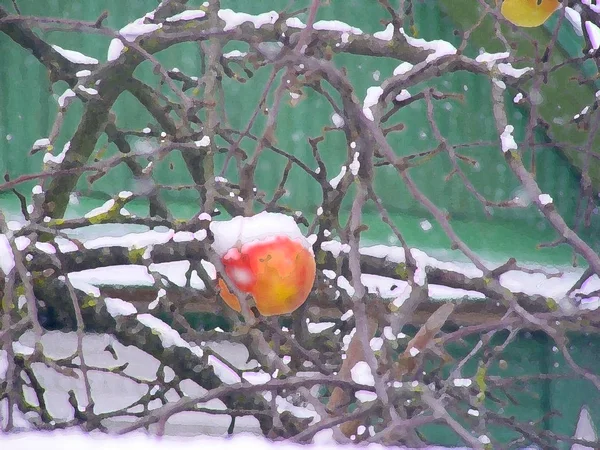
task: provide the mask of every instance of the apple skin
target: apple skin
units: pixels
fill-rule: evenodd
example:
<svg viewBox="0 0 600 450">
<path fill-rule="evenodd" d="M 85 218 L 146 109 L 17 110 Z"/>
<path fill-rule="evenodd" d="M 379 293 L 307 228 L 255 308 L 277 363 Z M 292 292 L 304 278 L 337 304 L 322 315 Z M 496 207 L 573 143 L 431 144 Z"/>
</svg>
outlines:
<svg viewBox="0 0 600 450">
<path fill-rule="evenodd" d="M 286 236 L 276 236 L 276 237 L 243 245 L 241 249 L 233 248 L 226 252 L 221 260 L 228 276 L 239 290 L 252 295 L 259 311 L 262 315 L 267 316 L 286 314 L 293 312 L 305 302 L 312 288 L 316 272 L 316 265 L 313 254 L 299 242 Z M 240 312 L 241 307 L 236 296 L 230 292 L 223 280 L 219 277 L 218 282 L 221 296 L 225 303 L 233 309 Z"/>
<path fill-rule="evenodd" d="M 552 15 L 555 10 L 559 8 L 560 4 L 557 0 L 543 0 L 538 5 L 538 0 L 504 0 L 501 8 L 501 12 L 504 17 L 515 25 L 522 27 L 536 27 L 542 25 Z"/>
</svg>

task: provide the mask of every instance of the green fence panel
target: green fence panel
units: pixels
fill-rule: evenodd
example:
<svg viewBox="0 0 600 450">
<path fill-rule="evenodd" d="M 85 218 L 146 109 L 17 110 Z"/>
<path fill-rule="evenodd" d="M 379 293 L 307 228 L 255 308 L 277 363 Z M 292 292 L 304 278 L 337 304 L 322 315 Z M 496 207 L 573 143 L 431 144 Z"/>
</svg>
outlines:
<svg viewBox="0 0 600 450">
<path fill-rule="evenodd" d="M 456 229 L 473 248 L 500 258 L 512 251 L 521 257 L 549 262 L 567 262 L 571 253 L 565 248 L 536 251 L 535 245 L 542 240 L 552 241 L 556 236 L 535 208 L 489 210 L 490 216 L 457 177 L 444 181 L 451 170 L 451 162 L 445 153 L 426 164 L 411 171 L 412 177 L 426 195 L 452 215 Z M 0 35 L 4 63 L 0 68 L 0 170 L 14 176 L 39 171 L 42 154 L 25 157 L 33 142 L 48 135 L 56 112 L 55 100 L 67 86 L 57 82 L 52 93 L 44 70 L 34 57 L 13 43 L 4 35 Z M 446 74 L 429 84 L 462 95 L 463 99 L 436 102 L 436 118 L 441 131 L 450 143 L 496 142 L 490 99 L 489 81 L 484 77 L 466 73 Z M 294 107 L 286 101 L 282 108 L 276 137 L 278 147 L 291 152 L 310 166 L 316 167 L 306 138 L 321 135 L 323 126 L 331 124 L 332 109 L 320 95 L 307 91 L 302 101 Z M 429 218 L 427 212 L 413 200 L 393 169 L 383 168 L 377 171 L 376 189 L 412 244 L 428 248 L 447 247 L 448 242 L 437 226 L 426 232 L 419 227 L 421 220 Z M 24 2 L 23 14 L 37 14 L 93 20 L 106 8 L 111 12 L 106 25 L 120 27 L 155 7 L 154 1 L 121 2 L 114 0 L 106 2 L 54 0 L 46 2 Z M 519 192 L 517 181 L 504 163 L 496 144 L 463 149 L 460 153 L 478 159 L 479 165 L 464 168 L 471 182 L 493 201 L 508 199 Z M 552 196 L 558 209 L 567 218 L 574 217 L 579 183 L 578 176 L 559 151 L 551 148 L 536 153 L 537 175 L 541 188 Z M 405 123 L 405 129 L 390 136 L 390 143 L 399 155 L 431 149 L 437 145 L 425 117 L 423 102 L 416 102 L 397 114 L 392 123 Z M 271 68 L 259 69 L 244 85 L 225 78 L 224 85 L 228 119 L 233 127 L 244 128 L 266 84 Z M 333 1 L 319 10 L 320 18 L 344 20 L 368 33 L 380 31 L 386 14 L 377 2 Z M 368 89 L 391 75 L 399 61 L 340 54 L 333 59 L 337 65 L 346 67 L 360 99 Z M 454 23 L 431 2 L 415 3 L 418 35 L 426 39 L 446 39 L 458 45 Z M 289 195 L 283 198 L 291 207 L 311 216 L 321 200 L 319 187 L 301 170 L 293 168 L 289 183 Z M 109 39 L 102 36 L 48 31 L 46 36 L 51 43 L 79 51 L 105 62 Z M 82 177 L 79 187 L 90 198 L 98 197 L 97 203 L 124 189 L 136 190 L 136 183 L 124 166 L 91 185 Z M 183 44 L 161 52 L 156 57 L 169 69 L 175 67 L 192 75 L 198 75 L 201 69 L 200 49 L 196 44 Z M 154 122 L 129 94 L 123 94 L 114 107 L 121 128 L 139 130 Z M 328 134 L 321 147 L 330 178 L 337 175 L 349 152 L 342 131 Z M 271 193 L 279 181 L 286 159 L 266 150 L 260 160 L 256 178 L 259 188 Z M 155 175 L 158 183 L 191 183 L 179 152 L 174 152 L 157 167 Z M 192 190 L 166 196 L 177 215 L 188 216 L 198 211 L 197 194 Z M 251 2 L 222 1 L 222 6 L 254 13 L 286 7 L 287 1 Z M 365 237 L 371 241 L 394 242 L 390 232 L 378 222 L 375 210 L 367 209 L 366 221 L 371 226 Z M 62 147 L 76 127 L 82 105 L 76 104 L 70 110 L 57 146 Z M 508 114 L 519 138 L 526 123 L 526 111 L 514 106 Z M 135 75 L 150 84 L 158 80 L 147 63 L 137 69 Z M 597 216 L 585 237 L 596 249 L 600 248 Z M 118 151 L 103 138 L 97 150 L 107 156 Z M 251 131 L 259 135 L 265 123 L 262 114 Z M 255 143 L 247 139 L 241 145 L 250 154 L 254 151 Z M 244 49 L 243 45 L 229 44 L 226 49 Z M 235 182 L 235 174 L 231 167 L 226 175 Z M 5 206 L 15 202 L 2 196 Z M 413 95 L 425 86 L 410 88 Z M 131 145 L 149 145 L 133 139 Z M 546 138 L 540 134 L 537 138 L 541 143 Z"/>
</svg>

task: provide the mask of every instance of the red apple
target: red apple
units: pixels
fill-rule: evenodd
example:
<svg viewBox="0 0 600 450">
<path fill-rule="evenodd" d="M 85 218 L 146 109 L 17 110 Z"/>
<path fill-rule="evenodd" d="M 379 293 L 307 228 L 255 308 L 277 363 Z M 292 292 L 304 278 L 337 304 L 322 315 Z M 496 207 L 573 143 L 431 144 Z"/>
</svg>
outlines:
<svg viewBox="0 0 600 450">
<path fill-rule="evenodd" d="M 305 302 L 311 290 L 315 279 L 316 265 L 312 252 L 300 242 L 285 235 L 279 235 L 274 237 L 264 239 L 242 245 L 240 249 L 234 247 L 225 253 L 221 259 L 227 274 L 237 288 L 244 292 L 252 295 L 260 314 L 267 316 L 291 313 Z M 229 291 L 223 280 L 219 278 L 218 282 L 223 300 L 233 309 L 239 312 L 241 308 L 237 297 Z"/>
</svg>

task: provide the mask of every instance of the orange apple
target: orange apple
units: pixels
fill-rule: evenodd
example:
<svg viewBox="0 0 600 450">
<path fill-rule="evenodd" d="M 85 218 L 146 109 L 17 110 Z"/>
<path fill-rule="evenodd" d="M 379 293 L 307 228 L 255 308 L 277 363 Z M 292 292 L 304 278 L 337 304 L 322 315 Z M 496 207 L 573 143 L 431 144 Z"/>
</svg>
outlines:
<svg viewBox="0 0 600 450">
<path fill-rule="evenodd" d="M 221 260 L 228 276 L 239 290 L 252 295 L 260 313 L 265 316 L 285 314 L 291 313 L 305 302 L 311 290 L 315 279 L 316 265 L 312 252 L 297 240 L 284 235 L 279 235 L 242 245 L 239 249 L 235 247 L 230 249 L 222 256 Z M 218 282 L 221 296 L 227 305 L 240 313 L 241 307 L 236 296 L 230 292 L 223 280 L 219 278 Z"/>
<path fill-rule="evenodd" d="M 541 25 L 559 8 L 560 4 L 558 0 L 504 0 L 501 8 L 501 12 L 504 17 L 515 25 L 523 27 L 536 27 Z"/>
</svg>

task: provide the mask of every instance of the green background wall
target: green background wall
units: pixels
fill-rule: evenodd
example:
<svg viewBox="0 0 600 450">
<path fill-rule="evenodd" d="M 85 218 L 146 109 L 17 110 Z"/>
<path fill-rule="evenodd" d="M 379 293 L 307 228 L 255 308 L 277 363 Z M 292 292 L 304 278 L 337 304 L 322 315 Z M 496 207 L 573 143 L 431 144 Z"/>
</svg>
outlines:
<svg viewBox="0 0 600 450">
<path fill-rule="evenodd" d="M 451 214 L 458 232 L 469 245 L 495 259 L 505 258 L 509 253 L 523 259 L 554 263 L 568 263 L 571 255 L 567 248 L 536 250 L 537 243 L 553 241 L 555 235 L 535 208 L 517 209 L 494 209 L 488 218 L 482 206 L 464 187 L 458 176 L 445 183 L 444 178 L 451 170 L 451 164 L 445 153 L 411 172 L 423 192 Z M 56 112 L 56 98 L 68 87 L 63 82 L 50 87 L 44 68 L 34 58 L 4 35 L 0 35 L 4 63 L 0 68 L 0 172 L 15 176 L 40 170 L 42 154 L 26 156 L 33 142 L 48 135 Z M 496 142 L 488 81 L 483 77 L 465 73 L 456 73 L 441 77 L 433 83 L 441 89 L 464 95 L 464 101 L 451 100 L 436 102 L 436 117 L 441 130 L 451 143 Z M 391 168 L 382 168 L 377 171 L 376 188 L 411 243 L 427 249 L 447 248 L 449 243 L 437 225 L 411 197 Z M 282 108 L 277 136 L 277 146 L 291 152 L 311 166 L 316 167 L 306 138 L 318 136 L 324 126 L 331 126 L 332 110 L 323 98 L 308 90 L 306 98 L 295 108 L 287 104 Z M 107 2 L 51 0 L 43 2 L 22 2 L 23 13 L 93 20 L 106 8 L 111 12 L 105 24 L 118 28 L 156 7 L 155 1 L 120 2 L 113 0 Z M 484 145 L 459 151 L 480 161 L 477 167 L 464 167 L 474 185 L 493 201 L 509 199 L 519 191 L 516 180 L 504 162 L 496 145 Z M 538 179 L 542 189 L 550 194 L 561 212 L 570 220 L 574 215 L 579 182 L 577 175 L 560 152 L 549 147 L 536 153 Z M 400 155 L 433 148 L 436 144 L 426 120 L 422 102 L 417 102 L 398 113 L 394 123 L 403 122 L 406 128 L 390 137 L 390 142 Z M 224 81 L 228 118 L 235 129 L 245 127 L 271 69 L 260 69 L 245 85 L 228 79 Z M 382 30 L 380 20 L 388 18 L 376 1 L 334 1 L 321 9 L 319 18 L 344 20 L 368 33 Z M 375 79 L 378 73 L 383 81 L 400 62 L 388 59 L 341 55 L 334 58 L 337 65 L 346 67 L 359 97 L 363 97 L 368 87 L 380 84 Z M 71 211 L 81 213 L 122 189 L 135 190 L 136 186 L 127 168 L 123 165 L 89 187 L 83 176 L 79 187 L 89 198 Z M 418 36 L 428 39 L 444 38 L 458 45 L 454 23 L 430 2 L 415 2 Z M 320 190 L 302 170 L 294 168 L 290 177 L 288 205 L 311 216 L 320 202 Z M 51 43 L 80 51 L 103 62 L 110 40 L 101 36 L 70 33 L 48 32 L 45 36 Z M 157 54 L 167 69 L 176 67 L 192 76 L 200 73 L 200 57 L 196 44 L 183 44 Z M 153 121 L 129 94 L 123 94 L 116 104 L 117 123 L 121 128 L 139 130 Z M 337 174 L 348 153 L 343 131 L 329 133 L 320 147 L 331 179 Z M 265 152 L 260 161 L 256 178 L 259 187 L 271 192 L 278 182 L 286 160 L 280 156 Z M 156 171 L 157 182 L 190 183 L 179 152 L 173 152 Z M 190 190 L 167 198 L 177 216 L 189 217 L 198 211 L 197 197 Z M 256 13 L 287 6 L 287 1 L 267 1 L 245 2 L 224 0 L 221 6 Z M 372 241 L 395 243 L 387 228 L 379 222 L 373 210 L 366 218 L 371 230 L 365 236 Z M 70 107 L 64 129 L 56 146 L 58 152 L 75 129 L 82 106 L 78 102 Z M 522 136 L 527 111 L 514 107 L 509 112 L 510 122 L 516 125 L 516 136 Z M 593 226 L 584 236 L 598 250 L 598 220 L 594 216 Z M 147 82 L 156 80 L 148 65 L 142 64 L 134 74 Z M 1 195 L 0 205 L 14 208 L 16 199 L 11 195 Z M 426 217 L 435 225 L 431 231 L 424 232 L 419 224 Z M 260 134 L 265 120 L 258 120 L 252 132 Z M 244 140 L 244 149 L 251 153 L 255 144 Z M 243 45 L 229 44 L 225 50 L 244 49 Z M 103 154 L 112 155 L 117 149 L 111 144 Z M 106 138 L 101 138 L 98 148 L 106 147 Z M 234 182 L 235 174 L 230 170 L 228 177 Z M 424 86 L 409 89 L 414 94 Z M 294 2 L 299 8 L 307 2 Z M 537 135 L 539 143 L 546 137 Z"/>
</svg>

